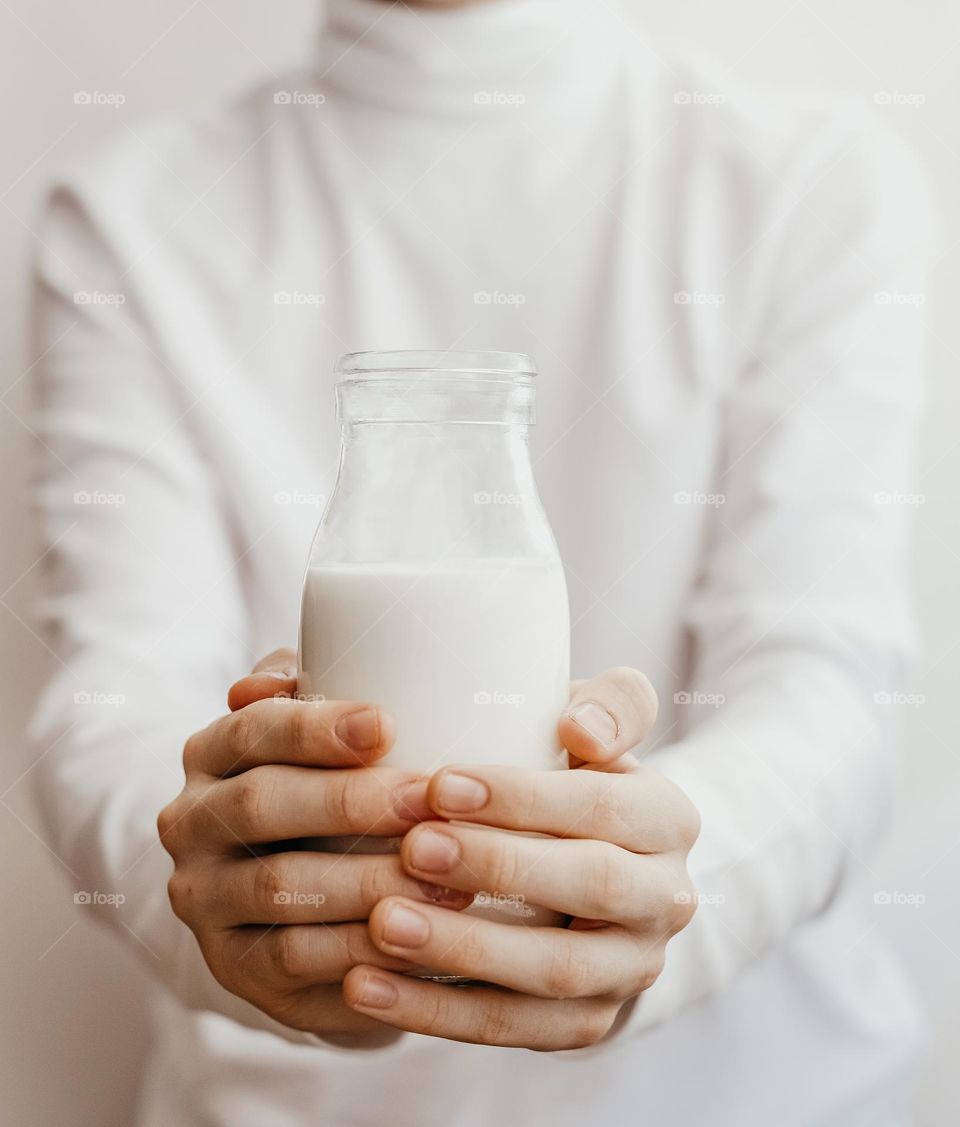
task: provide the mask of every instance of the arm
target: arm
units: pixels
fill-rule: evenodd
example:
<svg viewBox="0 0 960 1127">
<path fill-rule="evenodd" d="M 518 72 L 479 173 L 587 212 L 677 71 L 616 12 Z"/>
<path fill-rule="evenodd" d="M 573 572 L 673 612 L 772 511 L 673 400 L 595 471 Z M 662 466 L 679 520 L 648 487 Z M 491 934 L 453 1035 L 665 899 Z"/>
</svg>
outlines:
<svg viewBox="0 0 960 1127">
<path fill-rule="evenodd" d="M 305 815 L 312 834 L 322 834 L 347 771 L 310 771 L 308 781 L 293 776 L 345 752 L 332 734 L 339 714 L 334 703 L 306 714 L 307 705 L 258 699 L 295 686 L 274 680 L 250 697 L 248 683 L 233 687 L 233 716 L 222 716 L 228 686 L 251 661 L 246 638 L 245 603 L 235 566 L 245 546 L 233 543 L 217 481 L 192 439 L 189 415 L 205 409 L 156 355 L 135 294 L 122 292 L 125 263 L 116 260 L 108 237 L 76 192 L 59 191 L 47 216 L 37 293 L 38 363 L 34 420 L 40 462 L 37 487 L 49 579 L 41 613 L 56 667 L 40 698 L 32 728 L 36 782 L 51 848 L 79 889 L 94 894 L 90 906 L 141 958 L 147 969 L 189 1009 L 207 1010 L 294 1041 L 316 1044 L 315 1033 L 368 1036 L 373 1023 L 344 1012 L 333 987 L 314 991 L 312 1008 L 298 1004 L 300 984 L 278 956 L 301 947 L 280 937 L 324 935 L 304 973 L 314 982 L 337 982 L 345 972 L 344 955 L 371 959 L 355 923 L 327 927 L 325 922 L 366 918 L 373 894 L 403 888 L 411 895 L 425 894 L 399 871 L 397 858 L 364 858 L 336 868 L 319 853 L 256 855 L 267 825 L 278 840 L 302 835 Z M 386 832 L 401 832 L 411 819 L 381 817 L 390 789 L 381 777 L 365 772 L 366 785 L 353 788 L 358 823 L 332 827 L 338 832 L 368 832 L 364 811 Z M 237 928 L 261 923 L 305 926 L 277 927 L 242 959 Z M 259 753 L 271 748 L 271 762 L 257 761 L 254 774 L 238 771 L 259 718 Z M 115 295 L 111 304 L 74 302 L 75 292 Z M 220 781 L 209 767 L 218 754 L 225 764 Z M 173 866 L 156 832 L 160 810 L 163 844 L 176 859 Z M 268 811 L 260 787 L 277 801 Z M 292 902 L 292 892 L 308 893 L 304 903 Z"/>
<path fill-rule="evenodd" d="M 349 1003 L 403 1028 L 492 1043 L 537 1045 L 524 1024 L 543 1029 L 543 997 L 551 1000 L 552 1047 L 561 1047 L 586 1002 L 597 1017 L 592 1031 L 565 1044 L 584 1045 L 656 1026 L 698 999 L 719 991 L 827 905 L 876 840 L 890 807 L 894 743 L 891 718 L 878 702 L 901 682 L 910 641 L 905 592 L 905 509 L 883 495 L 909 492 L 909 462 L 918 401 L 920 327 L 917 309 L 901 296 L 922 293 L 921 268 L 929 240 L 929 204 L 905 151 L 861 125 L 862 135 L 842 138 L 850 160 L 825 150 L 786 186 L 765 259 L 774 282 L 753 288 L 770 296 L 749 360 L 723 408 L 724 454 L 715 491 L 725 494 L 687 611 L 696 660 L 677 740 L 649 755 L 641 774 L 584 752 L 595 771 L 571 771 L 550 779 L 470 768 L 490 795 L 478 812 L 455 817 L 518 830 L 517 810 L 529 815 L 526 827 L 562 837 L 547 843 L 444 825 L 458 847 L 444 881 L 453 887 L 510 891 L 574 916 L 571 931 L 529 935 L 427 911 L 417 958 L 509 986 L 519 993 L 457 992 L 355 968 L 344 984 Z M 394 900 L 371 915 L 373 942 L 391 955 L 411 951 L 392 936 Z M 408 833 L 402 853 L 409 872 L 423 874 L 416 844 L 441 829 L 427 824 Z M 707 901 L 695 916 L 684 863 L 697 832 L 690 801 L 704 826 L 688 868 Z M 450 816 L 441 775 L 428 792 L 435 813 Z M 629 698 L 608 706 L 621 724 L 630 713 Z M 378 984 L 376 1006 L 363 997 L 370 981 Z M 663 945 L 674 934 L 664 972 Z"/>
<path fill-rule="evenodd" d="M 692 877 L 706 898 L 695 921 L 672 945 L 669 970 L 638 1003 L 633 1021 L 638 1028 L 654 1025 L 697 998 L 718 990 L 797 927 L 824 909 L 849 875 L 860 871 L 891 810 L 897 727 L 883 697 L 902 685 L 911 644 L 907 589 L 909 506 L 884 502 L 888 494 L 910 493 L 912 448 L 919 404 L 921 311 L 909 298 L 923 292 L 923 262 L 931 240 L 929 203 L 907 149 L 862 124 L 860 135 L 841 139 L 846 157 L 829 156 L 784 193 L 782 237 L 774 240 L 775 281 L 759 342 L 725 407 L 723 462 L 715 488 L 727 497 L 715 520 L 700 583 L 690 599 L 688 621 L 696 656 L 689 703 L 680 707 L 682 737 L 647 760 L 684 789 L 702 813 L 703 834 L 691 858 Z"/>
</svg>

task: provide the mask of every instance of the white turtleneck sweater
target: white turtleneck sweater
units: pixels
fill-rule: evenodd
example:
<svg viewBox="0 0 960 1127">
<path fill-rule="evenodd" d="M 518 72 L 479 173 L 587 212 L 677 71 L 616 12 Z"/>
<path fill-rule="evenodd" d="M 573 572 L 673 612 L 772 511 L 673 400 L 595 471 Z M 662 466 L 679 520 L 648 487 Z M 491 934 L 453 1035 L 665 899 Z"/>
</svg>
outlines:
<svg viewBox="0 0 960 1127">
<path fill-rule="evenodd" d="M 910 157 L 854 104 L 822 108 L 719 82 L 707 66 L 643 42 L 607 5 L 578 0 L 492 0 L 448 12 L 368 0 L 334 0 L 317 53 L 303 69 L 202 120 L 139 123 L 63 177 L 48 210 L 39 262 L 36 429 L 43 442 L 38 494 L 52 567 L 43 612 L 59 662 L 34 722 L 42 802 L 54 847 L 83 889 L 126 897 L 99 909 L 157 978 L 156 1049 L 144 1086 L 141 1124 L 564 1125 L 632 1123 L 756 1127 L 895 1123 L 915 1021 L 896 974 L 858 913 L 871 899 L 869 851 L 887 823 L 894 721 L 877 702 L 897 690 L 909 637 L 903 598 L 903 530 L 905 493 L 918 383 L 918 294 L 929 207 Z M 349 1053 L 284 1029 L 219 987 L 166 900 L 169 860 L 156 841 L 155 814 L 179 789 L 183 739 L 224 711 L 225 688 L 267 650 L 294 641 L 302 565 L 338 456 L 330 369 L 343 350 L 453 347 L 529 351 L 542 368 L 533 458 L 569 574 L 576 676 L 628 663 L 649 673 L 663 705 L 647 760 L 678 780 L 702 811 L 704 830 L 691 861 L 704 901 L 691 926 L 671 943 L 665 972 L 610 1041 L 584 1052 L 549 1054 L 468 1046 L 409 1034 L 385 1049 Z"/>
</svg>

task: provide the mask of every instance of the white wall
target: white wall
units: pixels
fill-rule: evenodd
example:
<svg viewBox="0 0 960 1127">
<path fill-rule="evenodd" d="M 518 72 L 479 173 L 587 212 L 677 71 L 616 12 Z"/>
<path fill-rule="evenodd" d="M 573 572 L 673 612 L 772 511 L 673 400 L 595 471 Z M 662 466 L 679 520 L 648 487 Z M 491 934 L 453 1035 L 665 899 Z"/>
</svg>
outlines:
<svg viewBox="0 0 960 1127">
<path fill-rule="evenodd" d="M 0 875 L 7 918 L 0 943 L 3 984 L 0 999 L 0 1099 L 5 1121 L 22 1127 L 126 1124 L 143 1048 L 139 982 L 128 955 L 85 922 L 62 878 L 62 869 L 38 841 L 20 735 L 46 655 L 28 623 L 36 576 L 35 534 L 24 504 L 28 434 L 21 422 L 28 387 L 24 289 L 33 221 L 43 185 L 60 162 L 118 124 L 209 100 L 292 58 L 308 45 L 318 5 L 306 0 L 274 4 L 249 0 L 95 0 L 83 5 L 46 0 L 4 0 L 0 5 L 0 64 L 5 125 L 0 157 L 0 229 L 5 250 L 0 266 L 0 369 L 3 373 L 0 450 L 0 526 L 7 530 L 0 565 L 0 684 L 3 688 L 0 734 L 5 754 L 0 777 Z M 960 477 L 960 438 L 954 433 L 960 398 L 955 372 L 960 350 L 960 320 L 954 312 L 960 257 L 960 11 L 952 0 L 783 0 L 631 1 L 648 26 L 695 38 L 717 51 L 741 75 L 862 92 L 870 99 L 881 90 L 925 95 L 922 107 L 877 107 L 911 138 L 937 183 L 948 221 L 944 251 L 927 294 L 931 323 L 930 404 L 923 437 L 917 547 L 920 608 L 927 652 L 916 684 L 926 701 L 909 711 L 903 812 L 880 868 L 883 887 L 926 895 L 923 908 L 877 911 L 877 923 L 901 949 L 927 1002 L 935 1035 L 917 1102 L 919 1124 L 938 1126 L 950 1118 L 953 1058 L 960 1052 L 960 911 L 957 900 L 960 763 L 951 704 L 960 669 L 959 613 L 960 518 L 951 487 Z M 128 98 L 122 110 L 73 105 L 75 90 L 121 92 Z"/>
</svg>

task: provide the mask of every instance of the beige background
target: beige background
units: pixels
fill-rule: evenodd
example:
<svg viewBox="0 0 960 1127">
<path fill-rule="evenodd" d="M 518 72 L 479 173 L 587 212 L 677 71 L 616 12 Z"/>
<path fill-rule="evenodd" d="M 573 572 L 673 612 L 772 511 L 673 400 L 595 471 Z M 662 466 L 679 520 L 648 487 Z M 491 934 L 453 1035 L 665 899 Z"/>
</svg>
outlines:
<svg viewBox="0 0 960 1127">
<path fill-rule="evenodd" d="M 23 329 L 32 226 L 45 184 L 60 162 L 127 120 L 188 109 L 224 94 L 308 51 L 320 8 L 313 0 L 139 0 L 94 0 L 82 5 L 43 0 L 0 0 L 0 66 L 5 124 L 0 156 L 0 341 L 2 373 L 0 471 L 4 552 L 0 564 L 0 683 L 3 687 L 0 834 L 2 896 L 0 1090 L 4 1121 L 22 1127 L 127 1124 L 144 1047 L 141 986 L 129 955 L 114 941 L 94 930 L 73 902 L 62 868 L 38 839 L 21 736 L 45 654 L 29 623 L 36 582 L 35 534 L 26 504 L 28 433 L 23 423 L 30 364 Z M 960 411 L 960 319 L 955 312 L 960 236 L 960 9 L 953 0 L 778 0 L 674 0 L 669 4 L 630 0 L 638 16 L 654 29 L 698 39 L 738 73 L 777 82 L 858 91 L 872 101 L 878 91 L 923 95 L 921 106 L 876 106 L 913 141 L 929 169 L 946 212 L 945 246 L 928 290 L 925 311 L 930 321 L 929 408 L 923 436 L 917 534 L 918 590 L 926 653 L 915 684 L 924 701 L 908 709 L 901 819 L 878 867 L 881 887 L 925 895 L 923 907 L 880 910 L 873 925 L 886 931 L 902 953 L 928 1006 L 932 1041 L 916 1101 L 918 1124 L 939 1126 L 955 1114 L 953 1060 L 960 1051 L 960 924 L 957 815 L 960 804 L 960 759 L 951 707 L 960 670 L 957 564 L 960 560 L 960 521 L 953 488 L 960 475 L 960 442 L 954 425 Z M 74 105 L 75 91 L 123 92 L 123 108 Z"/>
</svg>

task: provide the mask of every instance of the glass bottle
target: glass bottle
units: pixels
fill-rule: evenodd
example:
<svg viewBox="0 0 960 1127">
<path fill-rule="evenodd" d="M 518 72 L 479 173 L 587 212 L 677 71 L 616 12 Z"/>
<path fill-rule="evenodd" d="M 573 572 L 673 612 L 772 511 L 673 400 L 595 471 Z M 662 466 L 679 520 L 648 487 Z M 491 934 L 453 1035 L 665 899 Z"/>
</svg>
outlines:
<svg viewBox="0 0 960 1127">
<path fill-rule="evenodd" d="M 396 742 L 382 763 L 428 774 L 446 764 L 504 764 L 539 769 L 565 768 L 567 759 L 558 742 L 557 724 L 569 698 L 569 611 L 562 563 L 535 486 L 527 436 L 534 421 L 535 365 L 520 353 L 405 352 L 348 353 L 338 363 L 337 403 L 342 445 L 338 475 L 311 549 L 303 590 L 299 654 L 299 689 L 301 696 L 376 702 L 396 717 Z M 510 893 L 489 890 L 490 905 L 500 917 L 533 918 L 537 911 L 501 898 Z M 376 838 L 340 846 L 382 852 L 388 839 Z"/>
</svg>

